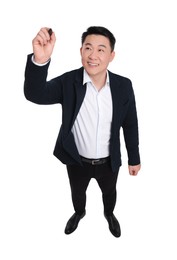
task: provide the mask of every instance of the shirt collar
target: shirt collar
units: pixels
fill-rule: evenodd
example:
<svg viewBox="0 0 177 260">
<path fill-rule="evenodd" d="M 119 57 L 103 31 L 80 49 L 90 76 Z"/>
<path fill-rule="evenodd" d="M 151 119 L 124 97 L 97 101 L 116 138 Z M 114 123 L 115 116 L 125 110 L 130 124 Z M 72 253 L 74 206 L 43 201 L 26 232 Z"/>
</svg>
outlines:
<svg viewBox="0 0 177 260">
<path fill-rule="evenodd" d="M 91 79 L 86 70 L 84 68 L 83 77 L 83 85 L 90 82 L 93 84 Z M 106 81 L 105 85 L 109 85 L 110 81 L 109 78 L 109 74 L 107 70 L 107 74 Z"/>
</svg>

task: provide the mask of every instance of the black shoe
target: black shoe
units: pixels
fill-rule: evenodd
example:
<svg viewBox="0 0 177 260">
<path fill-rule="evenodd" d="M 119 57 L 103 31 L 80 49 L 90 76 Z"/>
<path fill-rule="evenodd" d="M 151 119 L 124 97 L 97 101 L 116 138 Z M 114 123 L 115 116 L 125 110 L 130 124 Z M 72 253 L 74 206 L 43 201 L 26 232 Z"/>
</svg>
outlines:
<svg viewBox="0 0 177 260">
<path fill-rule="evenodd" d="M 86 214 L 85 212 L 81 215 L 76 214 L 78 213 L 74 213 L 68 221 L 65 228 L 65 234 L 70 234 L 76 230 L 79 222 L 85 215 Z"/>
<path fill-rule="evenodd" d="M 109 229 L 112 234 L 116 237 L 120 237 L 121 235 L 121 231 L 120 226 L 118 221 L 114 215 L 114 214 L 107 216 L 109 215 L 104 214 L 104 215 L 107 220 L 109 225 Z"/>
</svg>

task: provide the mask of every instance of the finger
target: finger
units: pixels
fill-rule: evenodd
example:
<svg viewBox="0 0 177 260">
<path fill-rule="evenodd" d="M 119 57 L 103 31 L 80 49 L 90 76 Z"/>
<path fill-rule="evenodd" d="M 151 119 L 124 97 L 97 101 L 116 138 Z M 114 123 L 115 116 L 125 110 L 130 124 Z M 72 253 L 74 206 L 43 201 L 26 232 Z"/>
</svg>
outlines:
<svg viewBox="0 0 177 260">
<path fill-rule="evenodd" d="M 36 37 L 36 38 L 41 44 L 46 45 L 49 40 L 50 40 L 50 36 L 48 32 L 48 28 L 41 28 Z"/>
<path fill-rule="evenodd" d="M 42 46 L 46 44 L 46 39 L 45 41 L 44 36 L 43 38 L 40 32 L 39 32 L 33 40 L 33 44 L 36 45 L 37 44 L 38 46 L 38 44 L 42 45 Z"/>
<path fill-rule="evenodd" d="M 131 170 L 130 173 L 130 175 L 135 176 L 137 175 L 137 172 L 135 170 Z"/>
<path fill-rule="evenodd" d="M 48 34 L 45 30 L 40 30 L 38 34 L 40 40 L 43 41 L 44 44 L 48 44 L 47 43 L 50 39 L 49 35 Z"/>
<path fill-rule="evenodd" d="M 37 44 L 38 45 L 39 44 L 43 46 L 44 44 L 45 46 L 45 41 L 42 36 L 38 33 L 34 39 L 33 42 L 33 44 Z"/>
<path fill-rule="evenodd" d="M 137 172 L 135 170 L 132 175 L 135 176 L 137 175 Z"/>
<path fill-rule="evenodd" d="M 53 37 L 50 37 L 54 34 L 52 28 L 44 27 L 46 28 L 41 28 L 41 31 L 45 34 L 45 38 L 46 37 L 48 41 Z"/>
</svg>

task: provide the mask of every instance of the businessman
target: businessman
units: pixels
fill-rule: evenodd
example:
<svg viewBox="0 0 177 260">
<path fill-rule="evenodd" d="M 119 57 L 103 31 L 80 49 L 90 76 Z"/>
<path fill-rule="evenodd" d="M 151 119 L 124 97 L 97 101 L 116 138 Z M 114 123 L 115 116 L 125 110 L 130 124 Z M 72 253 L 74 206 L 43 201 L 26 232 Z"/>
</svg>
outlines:
<svg viewBox="0 0 177 260">
<path fill-rule="evenodd" d="M 113 61 L 115 54 L 114 49 L 116 40 L 113 34 L 106 28 L 99 26 L 91 26 L 82 34 L 80 51 L 82 64 L 81 68 L 70 71 L 50 80 L 47 80 L 47 74 L 56 40 L 55 33 L 45 27 L 40 30 L 32 42 L 33 48 L 33 53 L 28 55 L 25 73 L 24 92 L 25 96 L 28 100 L 37 104 L 54 104 L 59 103 L 62 107 L 62 123 L 56 143 L 54 151 L 54 155 L 66 166 L 70 184 L 73 206 L 75 211 L 68 221 L 65 228 L 65 234 L 70 234 L 76 230 L 80 220 L 86 215 L 86 191 L 91 179 L 95 178 L 102 193 L 104 215 L 107 221 L 110 232 L 116 237 L 120 237 L 121 233 L 121 229 L 118 221 L 113 212 L 116 204 L 116 186 L 119 169 L 121 165 L 120 139 L 119 136 L 120 129 L 122 127 L 128 156 L 128 167 L 130 175 L 136 176 L 140 169 L 139 141 L 138 132 L 138 123 L 134 93 L 131 81 L 127 78 L 113 73 L 108 70 L 109 63 Z"/>
</svg>

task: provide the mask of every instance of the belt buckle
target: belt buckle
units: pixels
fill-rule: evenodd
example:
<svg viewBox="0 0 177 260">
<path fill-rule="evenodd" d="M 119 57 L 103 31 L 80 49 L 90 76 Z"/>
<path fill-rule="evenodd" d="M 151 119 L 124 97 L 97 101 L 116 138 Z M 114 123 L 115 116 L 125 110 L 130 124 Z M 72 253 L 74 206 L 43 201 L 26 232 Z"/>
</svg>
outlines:
<svg viewBox="0 0 177 260">
<path fill-rule="evenodd" d="M 101 159 L 94 159 L 96 160 L 92 160 L 92 165 L 96 165 L 100 160 Z"/>
</svg>

